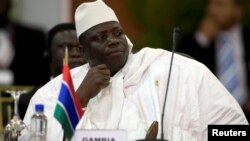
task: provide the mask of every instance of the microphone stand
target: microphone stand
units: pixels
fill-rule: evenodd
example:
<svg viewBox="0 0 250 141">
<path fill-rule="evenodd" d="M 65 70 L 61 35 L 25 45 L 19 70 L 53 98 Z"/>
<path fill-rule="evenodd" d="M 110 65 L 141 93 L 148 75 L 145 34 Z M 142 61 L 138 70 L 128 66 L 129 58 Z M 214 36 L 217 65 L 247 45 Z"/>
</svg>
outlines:
<svg viewBox="0 0 250 141">
<path fill-rule="evenodd" d="M 173 45 L 171 58 L 170 63 L 168 78 L 167 82 L 166 93 L 164 99 L 162 114 L 161 119 L 161 139 L 155 139 L 157 138 L 158 128 L 158 122 L 156 121 L 153 122 L 150 127 L 147 133 L 146 138 L 141 140 L 136 140 L 139 141 L 168 141 L 164 139 L 164 117 L 166 104 L 168 91 L 169 87 L 171 74 L 173 63 L 174 55 L 177 41 L 179 33 L 180 33 L 180 29 L 177 27 L 175 27 L 173 31 Z"/>
</svg>

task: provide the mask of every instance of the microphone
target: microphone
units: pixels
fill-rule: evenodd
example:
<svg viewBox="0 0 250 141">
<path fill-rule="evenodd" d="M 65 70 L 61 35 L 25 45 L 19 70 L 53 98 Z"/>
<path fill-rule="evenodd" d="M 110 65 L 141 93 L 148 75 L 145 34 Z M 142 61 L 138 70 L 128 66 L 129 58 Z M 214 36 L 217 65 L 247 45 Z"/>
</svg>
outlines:
<svg viewBox="0 0 250 141">
<path fill-rule="evenodd" d="M 164 120 L 165 112 L 167 97 L 170 83 L 170 79 L 172 70 L 173 63 L 175 50 L 178 40 L 178 39 L 180 32 L 180 28 L 176 27 L 173 30 L 173 40 L 172 53 L 170 63 L 168 78 L 167 83 L 166 92 L 165 94 L 163 106 L 161 118 L 161 141 L 164 141 Z"/>
<path fill-rule="evenodd" d="M 172 53 L 171 57 L 169 70 L 167 84 L 165 95 L 164 99 L 162 112 L 161 119 L 161 139 L 155 139 L 157 138 L 158 128 L 158 122 L 156 121 L 153 122 L 150 127 L 147 133 L 146 138 L 147 139 L 139 140 L 136 141 L 168 141 L 164 139 L 164 120 L 166 104 L 168 92 L 169 87 L 170 83 L 171 72 L 172 70 L 173 63 L 175 51 L 175 49 L 177 45 L 178 40 L 180 32 L 180 28 L 176 27 L 173 30 L 173 40 Z"/>
</svg>

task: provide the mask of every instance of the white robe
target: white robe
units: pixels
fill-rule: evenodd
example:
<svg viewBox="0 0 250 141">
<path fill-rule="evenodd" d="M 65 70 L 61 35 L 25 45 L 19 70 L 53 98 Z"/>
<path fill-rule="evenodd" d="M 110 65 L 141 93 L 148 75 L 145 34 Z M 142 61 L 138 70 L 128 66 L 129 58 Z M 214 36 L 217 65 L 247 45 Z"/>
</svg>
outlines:
<svg viewBox="0 0 250 141">
<path fill-rule="evenodd" d="M 110 85 L 89 101 L 85 114 L 79 123 L 76 129 L 126 129 L 128 132 L 129 140 L 141 139 L 145 137 L 147 130 L 153 121 L 157 121 L 160 123 L 163 101 L 165 94 L 171 55 L 170 52 L 159 49 L 144 48 L 139 52 L 135 54 L 130 54 L 129 58 L 126 64 L 116 75 L 111 78 Z M 174 59 L 165 113 L 164 124 L 164 130 L 165 138 L 171 141 L 207 141 L 207 125 L 212 124 L 248 124 L 248 123 L 239 105 L 235 100 L 215 77 L 205 66 L 194 60 L 183 57 L 179 55 L 175 54 Z M 63 137 L 63 131 L 60 125 L 53 116 L 55 106 L 60 89 L 62 76 L 58 76 L 40 89 L 36 93 L 31 100 L 24 119 L 24 122 L 29 126 L 31 117 L 34 112 L 34 106 L 37 102 L 45 104 L 45 113 L 48 119 L 48 127 L 47 140 L 51 141 L 56 140 L 61 141 Z M 79 87 L 89 68 L 88 63 L 86 65 L 73 69 L 71 73 L 75 89 Z M 157 137 L 160 137 L 160 129 Z"/>
</svg>

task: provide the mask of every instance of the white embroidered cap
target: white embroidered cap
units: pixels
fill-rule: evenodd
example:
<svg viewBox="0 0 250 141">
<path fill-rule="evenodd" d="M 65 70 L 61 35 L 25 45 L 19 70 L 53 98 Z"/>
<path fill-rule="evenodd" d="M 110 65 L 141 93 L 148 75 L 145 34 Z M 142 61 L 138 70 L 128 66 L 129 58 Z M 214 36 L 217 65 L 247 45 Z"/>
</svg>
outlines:
<svg viewBox="0 0 250 141">
<path fill-rule="evenodd" d="M 119 21 L 116 15 L 112 9 L 103 2 L 103 0 L 96 0 L 98 1 L 82 3 L 76 10 L 75 15 L 75 22 L 77 34 L 77 38 L 78 37 L 83 33 L 89 29 L 94 26 L 102 23 L 111 21 L 115 21 L 119 22 Z"/>
</svg>

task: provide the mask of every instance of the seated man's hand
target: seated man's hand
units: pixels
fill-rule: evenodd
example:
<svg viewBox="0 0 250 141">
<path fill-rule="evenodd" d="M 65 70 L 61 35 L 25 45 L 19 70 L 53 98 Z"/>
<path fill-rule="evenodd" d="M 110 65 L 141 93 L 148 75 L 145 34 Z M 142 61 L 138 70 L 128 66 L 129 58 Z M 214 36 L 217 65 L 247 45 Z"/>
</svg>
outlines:
<svg viewBox="0 0 250 141">
<path fill-rule="evenodd" d="M 109 85 L 110 77 L 110 71 L 106 65 L 102 64 L 100 65 L 98 65 L 91 68 L 89 70 L 80 86 L 76 92 L 80 100 L 82 107 L 86 107 L 88 103 L 89 100 L 97 95 L 101 90 Z"/>
<path fill-rule="evenodd" d="M 218 26 L 212 18 L 207 16 L 207 17 L 204 18 L 201 22 L 199 26 L 198 31 L 204 35 L 209 41 L 213 39 L 217 34 L 219 32 L 219 28 Z"/>
</svg>

